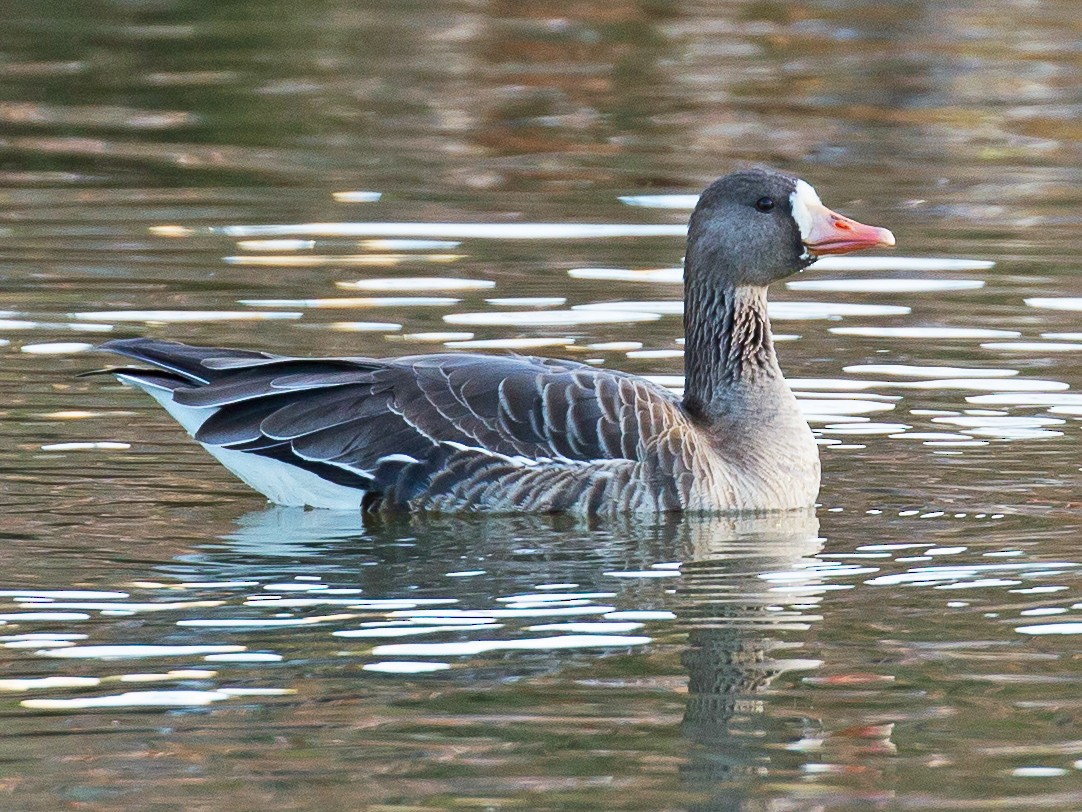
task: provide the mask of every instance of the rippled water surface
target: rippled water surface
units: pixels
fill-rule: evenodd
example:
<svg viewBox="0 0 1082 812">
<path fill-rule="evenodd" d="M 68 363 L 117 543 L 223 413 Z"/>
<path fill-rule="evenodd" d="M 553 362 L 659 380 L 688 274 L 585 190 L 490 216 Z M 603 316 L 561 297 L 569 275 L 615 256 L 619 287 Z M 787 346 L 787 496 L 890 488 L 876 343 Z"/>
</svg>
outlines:
<svg viewBox="0 0 1082 812">
<path fill-rule="evenodd" d="M 107 2 L 9 5 L 0 37 L 0 427 L 0 715 L 0 807 L 16 810 L 635 810 L 1082 809 L 1081 647 L 1082 581 L 1079 422 L 1082 416 L 1080 60 L 1077 4 L 1068 0 L 869 4 L 853 2 L 243 3 Z M 782 363 L 820 440 L 825 482 L 816 514 L 740 519 L 675 518 L 588 525 L 565 518 L 413 518 L 363 525 L 356 515 L 268 508 L 205 455 L 150 400 L 107 379 L 74 377 L 109 362 L 92 348 L 107 337 L 142 335 L 304 354 L 395 355 L 451 347 L 556 354 L 641 373 L 677 390 L 683 385 L 679 269 L 686 216 L 702 186 L 735 166 L 778 165 L 810 180 L 828 205 L 896 232 L 895 253 L 826 260 L 771 293 Z"/>
</svg>

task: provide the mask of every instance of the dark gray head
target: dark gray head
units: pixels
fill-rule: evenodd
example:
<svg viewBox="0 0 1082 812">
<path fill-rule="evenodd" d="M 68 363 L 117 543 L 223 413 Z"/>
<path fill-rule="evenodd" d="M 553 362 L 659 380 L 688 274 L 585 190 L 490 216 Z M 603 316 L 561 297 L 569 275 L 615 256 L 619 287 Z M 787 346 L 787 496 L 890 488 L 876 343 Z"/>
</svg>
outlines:
<svg viewBox="0 0 1082 812">
<path fill-rule="evenodd" d="M 687 281 L 726 286 L 764 286 L 802 270 L 820 255 L 843 253 L 869 247 L 894 245 L 893 235 L 885 229 L 866 226 L 829 210 L 820 201 L 814 189 L 803 180 L 770 169 L 753 169 L 735 172 L 716 181 L 703 192 L 690 220 L 685 266 Z"/>
</svg>

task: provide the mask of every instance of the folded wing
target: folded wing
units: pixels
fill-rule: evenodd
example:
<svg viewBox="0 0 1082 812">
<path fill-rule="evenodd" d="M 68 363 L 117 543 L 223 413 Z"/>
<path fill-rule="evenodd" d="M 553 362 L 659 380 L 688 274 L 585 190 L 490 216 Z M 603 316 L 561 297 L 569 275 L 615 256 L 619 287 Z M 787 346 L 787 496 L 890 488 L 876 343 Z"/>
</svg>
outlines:
<svg viewBox="0 0 1082 812">
<path fill-rule="evenodd" d="M 681 440 L 689 430 L 686 417 L 672 393 L 638 378 L 569 361 L 511 356 L 439 354 L 386 359 L 354 358 L 305 359 L 234 350 L 197 348 L 147 338 L 108 342 L 103 348 L 152 365 L 156 370 L 121 369 L 124 378 L 145 388 L 170 389 L 172 404 L 200 417 L 185 425 L 207 447 L 247 453 L 297 466 L 325 479 L 366 491 L 368 498 L 403 505 L 422 499 L 427 505 L 456 510 L 505 500 L 507 509 L 568 509 L 568 501 L 605 498 L 600 483 L 626 479 L 636 464 L 664 462 L 659 492 L 669 487 L 677 504 L 684 461 Z"/>
</svg>

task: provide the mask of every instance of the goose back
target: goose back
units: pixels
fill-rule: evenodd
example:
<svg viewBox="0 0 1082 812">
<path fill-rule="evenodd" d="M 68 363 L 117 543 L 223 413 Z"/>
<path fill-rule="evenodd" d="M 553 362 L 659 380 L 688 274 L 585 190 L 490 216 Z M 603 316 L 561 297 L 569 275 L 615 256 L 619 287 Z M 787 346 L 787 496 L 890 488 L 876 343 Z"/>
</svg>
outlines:
<svg viewBox="0 0 1082 812">
<path fill-rule="evenodd" d="M 605 512 L 618 509 L 660 511 L 710 507 L 703 488 L 716 490 L 720 481 L 731 498 L 731 478 L 711 469 L 711 446 L 671 392 L 641 378 L 568 361 L 530 357 L 447 354 L 409 356 L 395 359 L 347 358 L 306 359 L 230 350 L 194 348 L 163 341 L 135 339 L 109 342 L 105 349 L 154 365 L 155 370 L 119 370 L 127 382 L 169 390 L 159 400 L 197 415 L 185 425 L 208 450 L 237 452 L 290 465 L 357 492 L 357 501 L 370 509 Z"/>
</svg>

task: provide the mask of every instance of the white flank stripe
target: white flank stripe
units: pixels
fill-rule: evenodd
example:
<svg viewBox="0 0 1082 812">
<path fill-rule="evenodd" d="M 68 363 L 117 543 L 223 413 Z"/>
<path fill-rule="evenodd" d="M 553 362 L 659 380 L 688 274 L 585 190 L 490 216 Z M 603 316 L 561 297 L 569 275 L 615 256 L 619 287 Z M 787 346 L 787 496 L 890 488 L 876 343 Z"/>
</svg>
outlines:
<svg viewBox="0 0 1082 812">
<path fill-rule="evenodd" d="M 419 462 L 416 458 L 410 455 L 401 453 L 392 453 L 394 454 L 385 455 L 377 459 L 377 463 L 388 462 L 394 462 L 415 463 Z"/>
<path fill-rule="evenodd" d="M 280 461 L 254 454 L 201 443 L 204 448 L 233 474 L 275 504 L 296 507 L 312 507 L 342 510 L 358 510 L 366 492 L 362 489 L 349 487 L 328 481 L 309 471 Z M 203 423 L 218 410 L 212 408 L 201 408 L 182 405 L 173 400 L 172 391 L 126 375 L 120 375 L 121 380 L 148 393 L 193 437 Z"/>
</svg>

